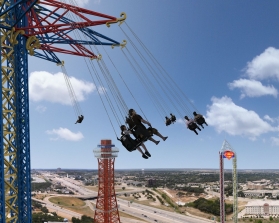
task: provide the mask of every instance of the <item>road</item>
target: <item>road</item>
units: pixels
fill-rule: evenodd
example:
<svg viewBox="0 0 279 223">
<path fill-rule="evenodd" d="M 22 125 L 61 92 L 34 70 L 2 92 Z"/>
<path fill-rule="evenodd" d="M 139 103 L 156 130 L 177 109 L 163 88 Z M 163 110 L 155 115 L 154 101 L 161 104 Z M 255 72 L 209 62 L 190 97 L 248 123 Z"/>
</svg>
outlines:
<svg viewBox="0 0 279 223">
<path fill-rule="evenodd" d="M 47 200 L 40 200 L 32 197 L 32 200 L 40 202 L 41 204 L 47 208 L 48 208 L 49 212 L 56 212 L 57 214 L 58 215 L 64 217 L 68 219 L 71 219 L 72 217 L 81 218 L 82 214 L 75 212 L 62 208 L 61 207 L 54 204 Z"/>
<path fill-rule="evenodd" d="M 128 214 L 144 220 L 144 221 L 149 222 L 171 223 L 207 223 L 212 221 L 206 219 L 204 220 L 200 218 L 195 218 L 173 212 L 166 211 L 153 207 L 142 205 L 135 203 L 128 205 L 128 201 L 124 200 L 118 198 L 117 201 L 119 206 L 119 210 Z M 72 179 L 66 178 L 52 178 L 53 182 L 58 182 L 70 189 L 75 191 L 75 192 L 85 196 L 97 196 L 97 192 L 84 188 L 82 184 Z M 43 200 L 48 208 L 55 208 L 59 211 L 61 211 L 57 205 L 57 207 L 49 202 L 48 199 Z M 96 200 L 85 203 L 94 211 L 92 204 L 96 202 Z M 135 191 L 131 191 L 131 193 L 143 191 L 142 189 L 136 189 Z M 75 214 L 71 211 L 67 211 L 68 214 Z M 79 195 L 69 195 L 73 197 L 81 195 Z M 76 213 L 75 218 L 76 217 L 81 214 Z M 122 222 L 126 222 L 123 218 Z M 124 191 L 120 193 L 125 193 Z"/>
</svg>

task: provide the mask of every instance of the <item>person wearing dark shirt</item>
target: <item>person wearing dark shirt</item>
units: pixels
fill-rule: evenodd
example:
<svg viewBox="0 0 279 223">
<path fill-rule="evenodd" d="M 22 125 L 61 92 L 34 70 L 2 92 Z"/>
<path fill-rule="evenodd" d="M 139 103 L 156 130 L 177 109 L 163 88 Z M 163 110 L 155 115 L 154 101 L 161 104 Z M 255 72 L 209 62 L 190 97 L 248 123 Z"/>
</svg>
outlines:
<svg viewBox="0 0 279 223">
<path fill-rule="evenodd" d="M 186 124 L 188 129 L 190 129 L 190 130 L 195 132 L 197 136 L 198 135 L 198 131 L 197 133 L 196 128 L 198 128 L 200 132 L 201 130 L 194 121 L 194 120 L 190 118 L 190 120 L 187 116 L 183 117 L 187 120 Z"/>
<path fill-rule="evenodd" d="M 171 112 L 170 114 L 171 118 L 170 118 L 173 124 L 176 120 L 176 116 L 174 116 Z"/>
<path fill-rule="evenodd" d="M 129 114 L 132 120 L 134 121 L 135 125 L 140 125 L 145 127 L 142 123 L 146 124 L 151 127 L 148 129 L 152 130 L 152 133 L 158 136 L 165 141 L 168 137 L 167 136 L 165 137 L 161 135 L 157 129 L 153 128 L 152 129 L 151 123 L 143 119 L 140 115 L 136 114 L 135 110 L 134 109 L 130 109 L 129 112 Z M 156 141 L 158 142 L 157 144 L 161 141 Z"/>
<path fill-rule="evenodd" d="M 143 155 L 141 156 L 145 159 L 149 159 L 147 158 L 152 156 L 151 155 L 144 144 L 145 143 L 141 143 L 136 149 Z M 121 131 L 121 137 L 130 137 L 130 133 L 131 135 L 132 133 L 129 129 L 128 131 L 125 125 L 123 125 L 120 127 Z M 137 143 L 134 139 L 130 138 L 132 141 L 133 139 L 133 143 L 134 141 L 136 145 Z M 145 153 L 143 153 L 142 148 L 141 150 L 140 146 L 144 149 Z"/>
<path fill-rule="evenodd" d="M 166 116 L 165 119 L 166 117 L 165 125 L 166 123 L 166 126 L 170 125 L 172 123 L 171 119 Z"/>
<path fill-rule="evenodd" d="M 193 112 L 194 117 L 194 121 L 203 128 L 204 128 L 203 125 L 204 124 L 206 124 L 207 127 L 208 125 L 205 120 L 203 116 L 199 114 L 198 114 L 195 112 Z"/>
<path fill-rule="evenodd" d="M 83 121 L 84 117 L 85 116 L 82 115 L 78 116 L 78 119 L 75 124 L 80 123 Z"/>
</svg>

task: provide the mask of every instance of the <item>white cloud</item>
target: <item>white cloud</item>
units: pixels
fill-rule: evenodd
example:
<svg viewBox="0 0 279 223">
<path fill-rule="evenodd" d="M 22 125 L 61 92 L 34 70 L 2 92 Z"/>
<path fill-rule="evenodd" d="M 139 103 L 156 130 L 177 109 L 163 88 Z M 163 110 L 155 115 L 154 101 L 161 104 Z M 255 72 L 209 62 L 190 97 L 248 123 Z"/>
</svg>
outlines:
<svg viewBox="0 0 279 223">
<path fill-rule="evenodd" d="M 231 83 L 228 84 L 228 85 L 231 90 L 235 88 L 239 88 L 241 91 L 241 98 L 244 98 L 245 96 L 250 97 L 259 97 L 265 95 L 271 95 L 275 97 L 277 97 L 278 91 L 272 86 L 263 86 L 261 82 L 254 80 L 242 79 L 238 79 L 240 80 L 236 80 Z"/>
<path fill-rule="evenodd" d="M 39 106 L 36 107 L 36 111 L 38 111 L 40 113 L 44 113 L 45 112 L 47 108 L 44 106 L 39 105 Z"/>
<path fill-rule="evenodd" d="M 44 71 L 37 71 L 31 73 L 29 77 L 29 94 L 30 100 L 37 102 L 40 101 L 47 101 L 55 103 L 59 103 L 69 105 L 71 105 L 71 98 L 67 88 L 63 74 L 61 72 L 54 74 Z M 78 101 L 84 101 L 86 96 L 94 90 L 95 86 L 91 83 L 79 80 L 71 76 L 69 79 L 74 90 L 76 97 Z"/>
<path fill-rule="evenodd" d="M 70 141 L 78 141 L 84 138 L 83 134 L 80 132 L 74 133 L 70 131 L 70 130 L 66 128 L 62 128 L 60 127 L 59 129 L 47 130 L 46 133 L 51 135 L 55 135 L 58 137 L 56 138 L 51 138 L 51 140 L 56 140 L 60 138 Z"/>
<path fill-rule="evenodd" d="M 264 119 L 273 123 L 274 121 L 275 120 L 270 117 L 271 116 L 266 115 L 265 114 Z"/>
<path fill-rule="evenodd" d="M 212 105 L 208 106 L 206 118 L 207 123 L 215 128 L 218 133 L 222 132 L 222 131 L 226 132 L 231 135 L 239 135 L 246 136 L 253 140 L 262 134 L 267 133 L 273 131 L 278 131 L 278 128 L 273 127 L 268 123 L 261 119 L 255 111 L 250 111 L 242 107 L 238 106 L 233 102 L 231 98 L 225 96 L 221 98 L 212 97 Z"/>
<path fill-rule="evenodd" d="M 176 120 L 177 123 L 186 125 L 185 121 L 183 119 L 179 118 Z"/>
<path fill-rule="evenodd" d="M 261 80 L 271 78 L 275 78 L 279 81 L 279 49 L 274 48 L 272 47 L 268 47 L 263 53 L 258 56 L 255 57 L 252 61 L 247 63 L 247 66 L 245 70 L 247 76 L 251 79 L 256 79 Z"/>
</svg>

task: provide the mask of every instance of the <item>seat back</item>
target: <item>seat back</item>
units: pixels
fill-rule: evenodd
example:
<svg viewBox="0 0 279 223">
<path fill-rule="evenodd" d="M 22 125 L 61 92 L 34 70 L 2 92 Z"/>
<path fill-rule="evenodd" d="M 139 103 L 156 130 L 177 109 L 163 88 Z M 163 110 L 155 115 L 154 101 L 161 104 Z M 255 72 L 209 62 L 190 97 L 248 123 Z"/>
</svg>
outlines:
<svg viewBox="0 0 279 223">
<path fill-rule="evenodd" d="M 120 139 L 121 142 L 124 147 L 130 152 L 131 152 L 137 149 L 138 145 L 138 144 L 137 140 L 132 139 L 130 136 L 131 135 L 123 135 Z"/>
<path fill-rule="evenodd" d="M 197 127 L 196 123 L 192 122 L 193 123 L 188 124 L 188 128 L 191 130 L 195 130 Z"/>
</svg>

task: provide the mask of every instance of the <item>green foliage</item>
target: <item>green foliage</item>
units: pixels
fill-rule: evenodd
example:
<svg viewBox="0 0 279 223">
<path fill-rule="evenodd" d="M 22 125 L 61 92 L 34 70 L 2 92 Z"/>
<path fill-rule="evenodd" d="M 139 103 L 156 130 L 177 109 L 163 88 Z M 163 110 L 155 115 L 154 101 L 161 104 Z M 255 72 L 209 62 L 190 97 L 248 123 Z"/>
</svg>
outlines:
<svg viewBox="0 0 279 223">
<path fill-rule="evenodd" d="M 122 187 L 122 190 L 125 190 L 125 187 Z"/>
<path fill-rule="evenodd" d="M 273 217 L 271 215 L 269 218 L 270 221 L 273 221 Z"/>
<path fill-rule="evenodd" d="M 41 207 L 41 211 L 44 213 L 48 213 L 48 209 L 45 207 Z"/>
<path fill-rule="evenodd" d="M 162 205 L 164 204 L 164 201 L 158 196 L 156 196 L 158 200 L 159 200 Z"/>
<path fill-rule="evenodd" d="M 94 219 L 88 216 L 84 215 L 80 218 L 82 219 L 80 219 L 73 217 L 72 220 L 73 223 L 94 223 Z"/>
<path fill-rule="evenodd" d="M 188 204 L 188 206 L 196 208 L 203 212 L 209 213 L 214 215 L 219 216 L 220 214 L 220 203 L 219 199 L 213 200 L 207 200 L 203 198 L 200 198 L 195 201 L 191 203 Z M 233 211 L 233 205 L 231 204 L 225 204 L 225 213 L 228 214 L 232 213 Z"/>
<path fill-rule="evenodd" d="M 51 213 L 54 215 L 52 216 L 45 213 L 33 213 L 32 216 L 32 223 L 42 223 L 42 219 L 44 219 L 45 222 L 51 221 L 56 222 L 63 222 L 64 218 L 57 216 L 57 214 L 55 213 Z"/>
<path fill-rule="evenodd" d="M 238 197 L 245 197 L 244 193 L 242 192 L 244 191 L 239 191 L 238 193 Z"/>
<path fill-rule="evenodd" d="M 175 208 L 176 206 L 168 196 L 164 193 L 161 195 L 162 197 L 166 202 L 167 203 L 172 207 Z"/>
<path fill-rule="evenodd" d="M 32 206 L 36 209 L 41 209 L 42 208 L 42 204 L 33 200 L 32 201 Z"/>
<path fill-rule="evenodd" d="M 254 222 L 256 223 L 263 223 L 261 219 L 259 219 Z"/>
<path fill-rule="evenodd" d="M 47 187 L 48 189 L 51 185 L 51 183 L 49 182 L 44 182 L 42 183 L 31 183 L 32 192 L 33 191 L 38 191 L 47 190 Z"/>
<path fill-rule="evenodd" d="M 198 196 L 200 193 L 204 193 L 204 189 L 203 188 L 189 187 L 182 187 L 184 188 L 180 188 L 180 190 L 188 192 L 197 194 Z"/>
<path fill-rule="evenodd" d="M 229 196 L 232 196 L 233 194 L 233 186 L 234 185 L 230 184 L 225 188 L 225 194 Z"/>
</svg>

